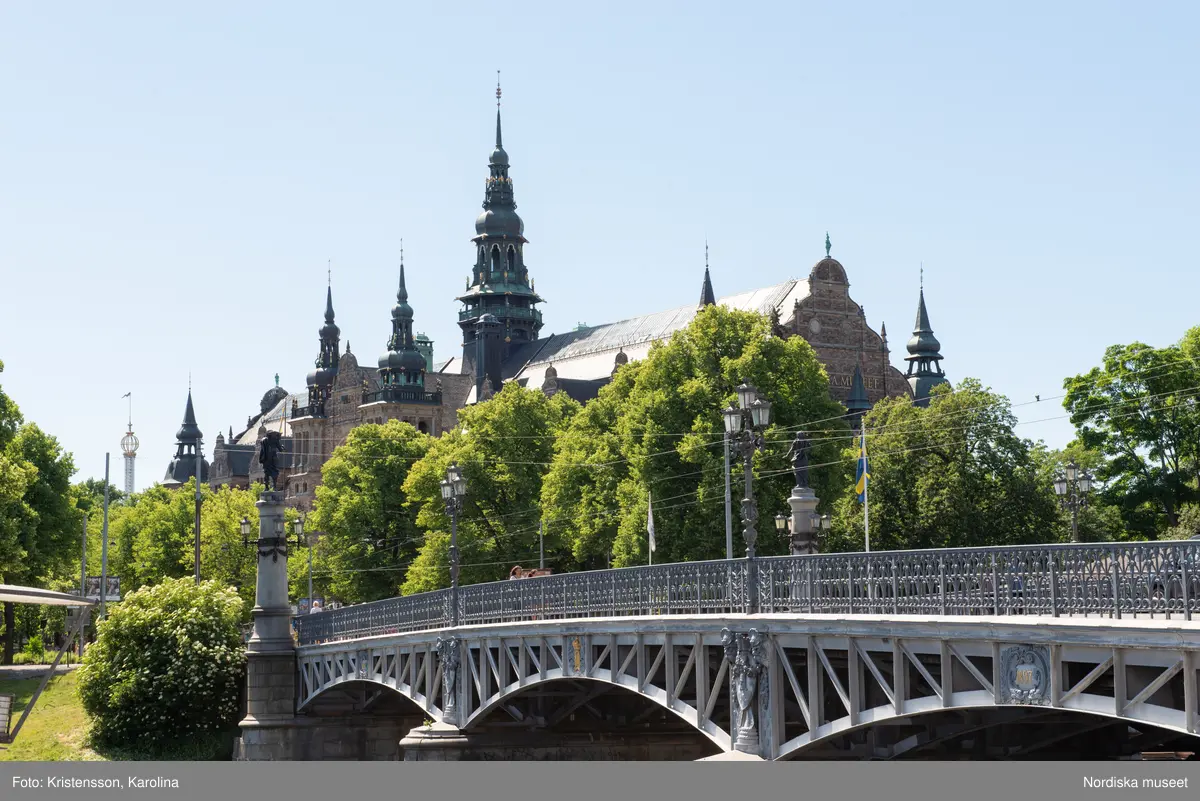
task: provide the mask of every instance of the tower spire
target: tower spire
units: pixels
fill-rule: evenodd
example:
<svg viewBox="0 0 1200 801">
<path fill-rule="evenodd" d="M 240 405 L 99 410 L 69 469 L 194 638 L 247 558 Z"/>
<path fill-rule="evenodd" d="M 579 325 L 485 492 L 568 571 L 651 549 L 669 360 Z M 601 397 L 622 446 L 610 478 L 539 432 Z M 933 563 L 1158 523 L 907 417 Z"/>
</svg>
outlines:
<svg viewBox="0 0 1200 801">
<path fill-rule="evenodd" d="M 716 305 L 715 297 L 711 282 L 709 266 L 709 249 L 707 239 L 705 245 L 705 268 L 699 307 L 700 308 L 707 306 Z"/>
<path fill-rule="evenodd" d="M 316 417 L 324 416 L 326 403 L 331 393 L 334 380 L 337 374 L 340 357 L 339 348 L 340 330 L 336 324 L 332 296 L 330 260 L 327 264 L 327 288 L 324 324 L 319 330 L 319 354 L 314 363 L 315 369 L 308 374 L 306 382 L 308 388 L 307 415 Z"/>
<path fill-rule="evenodd" d="M 402 239 L 397 301 L 392 310 L 392 334 L 388 341 L 388 351 L 378 359 L 378 366 L 384 390 L 394 393 L 400 387 L 423 387 L 424 374 L 427 367 L 426 360 L 416 348 L 413 332 L 413 310 L 408 301 Z"/>
<path fill-rule="evenodd" d="M 922 263 L 918 306 L 913 334 L 907 344 L 907 349 L 910 355 L 905 358 L 908 363 L 906 376 L 915 398 L 916 405 L 927 406 L 930 392 L 934 386 L 948 382 L 940 364 L 943 358 L 940 352 L 940 343 L 934 335 L 930 322 L 923 291 L 923 265 Z"/>
<path fill-rule="evenodd" d="M 500 106 L 501 108 L 501 99 L 502 93 L 500 79 L 500 70 L 497 70 L 496 104 L 497 108 L 496 127 L 495 146 L 498 150 L 502 149 L 502 138 L 501 115 Z"/>
<path fill-rule="evenodd" d="M 543 324 L 541 312 L 535 307 L 543 300 L 537 295 L 524 258 L 524 224 L 517 212 L 508 155 L 503 146 L 501 116 L 502 88 L 497 70 L 496 100 L 497 104 L 495 146 L 489 158 L 483 210 L 475 220 L 475 263 L 463 294 L 457 298 L 465 307 L 460 311 L 458 322 L 463 335 L 461 369 L 465 373 L 474 373 L 479 351 L 476 341 L 479 335 L 478 323 L 486 315 L 492 315 L 498 325 L 499 351 L 487 358 L 497 369 L 509 352 L 521 343 L 537 340 Z M 486 327 L 490 337 L 494 328 Z"/>
<path fill-rule="evenodd" d="M 197 425 L 191 390 L 189 389 L 183 422 L 176 434 L 177 448 L 175 456 L 169 464 L 163 483 L 168 486 L 177 486 L 184 483 L 196 473 L 196 457 L 201 444 L 202 433 Z M 208 461 L 202 459 L 200 482 L 208 479 Z"/>
</svg>

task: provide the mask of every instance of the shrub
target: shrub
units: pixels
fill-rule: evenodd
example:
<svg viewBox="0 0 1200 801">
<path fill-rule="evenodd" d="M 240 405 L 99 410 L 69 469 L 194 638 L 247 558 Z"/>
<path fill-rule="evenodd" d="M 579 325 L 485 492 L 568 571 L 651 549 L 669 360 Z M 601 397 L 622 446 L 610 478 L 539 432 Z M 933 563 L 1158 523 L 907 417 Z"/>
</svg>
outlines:
<svg viewBox="0 0 1200 801">
<path fill-rule="evenodd" d="M 43 640 L 40 632 L 29 638 L 22 652 L 29 664 L 42 664 L 45 660 L 45 649 Z"/>
<path fill-rule="evenodd" d="M 243 603 L 234 589 L 209 581 L 196 586 L 191 578 L 181 578 L 133 592 L 99 624 L 96 641 L 86 652 L 80 673 L 79 690 L 82 703 L 92 722 L 91 736 L 95 745 L 136 750 L 149 756 L 166 753 L 179 745 L 229 728 L 235 723 L 245 658 L 239 627 Z"/>
</svg>

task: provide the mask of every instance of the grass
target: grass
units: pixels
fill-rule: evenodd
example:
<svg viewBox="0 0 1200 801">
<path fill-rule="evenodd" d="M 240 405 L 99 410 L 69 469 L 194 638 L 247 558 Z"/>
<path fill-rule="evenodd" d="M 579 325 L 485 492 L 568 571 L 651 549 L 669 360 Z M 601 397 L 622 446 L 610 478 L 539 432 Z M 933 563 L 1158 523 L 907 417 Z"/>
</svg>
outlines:
<svg viewBox="0 0 1200 801">
<path fill-rule="evenodd" d="M 87 719 L 76 691 L 78 674 L 73 671 L 52 678 L 18 735 L 15 744 L 0 746 L 0 761 L 93 761 L 107 759 L 87 746 Z M 17 680 L 0 680 L 0 693 L 16 695 L 11 726 L 15 727 L 17 720 L 40 683 L 40 677 Z"/>
<path fill-rule="evenodd" d="M 145 760 L 190 761 L 228 760 L 232 758 L 233 740 L 237 731 L 211 733 L 174 746 L 162 753 L 151 755 L 118 748 L 93 749 L 88 740 L 88 721 L 77 693 L 78 673 L 73 671 L 52 678 L 12 745 L 0 746 L 0 761 L 134 761 Z M 0 693 L 14 694 L 13 727 L 40 682 L 40 678 L 0 681 Z"/>
</svg>

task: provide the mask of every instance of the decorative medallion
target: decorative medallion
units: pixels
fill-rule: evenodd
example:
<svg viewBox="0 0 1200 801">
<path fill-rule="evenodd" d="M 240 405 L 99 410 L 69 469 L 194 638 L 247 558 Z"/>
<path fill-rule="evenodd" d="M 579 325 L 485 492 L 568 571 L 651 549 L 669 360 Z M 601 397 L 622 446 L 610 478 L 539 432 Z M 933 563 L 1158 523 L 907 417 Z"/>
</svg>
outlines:
<svg viewBox="0 0 1200 801">
<path fill-rule="evenodd" d="M 809 327 L 811 333 L 815 335 L 820 333 L 822 329 L 821 322 L 815 317 L 810 320 Z"/>
<path fill-rule="evenodd" d="M 1049 651 L 1046 646 L 1030 645 L 1008 646 L 1001 651 L 1001 703 L 1031 705 L 1049 705 L 1050 677 L 1050 662 Z"/>
</svg>

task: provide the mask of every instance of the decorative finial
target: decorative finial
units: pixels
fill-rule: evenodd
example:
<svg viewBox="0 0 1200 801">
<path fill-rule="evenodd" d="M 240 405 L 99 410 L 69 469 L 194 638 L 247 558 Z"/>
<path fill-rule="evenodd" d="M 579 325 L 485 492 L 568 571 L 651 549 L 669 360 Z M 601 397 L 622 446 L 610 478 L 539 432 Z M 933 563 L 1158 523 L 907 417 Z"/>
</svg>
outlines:
<svg viewBox="0 0 1200 801">
<path fill-rule="evenodd" d="M 349 354 L 351 353 L 350 344 L 350 342 L 347 338 L 346 345 L 346 353 Z"/>
<path fill-rule="evenodd" d="M 919 288 L 923 293 L 923 260 L 920 264 L 920 271 Z"/>
<path fill-rule="evenodd" d="M 705 261 L 706 271 L 709 267 L 709 246 L 706 238 L 705 245 Z"/>
<path fill-rule="evenodd" d="M 189 393 L 191 392 L 192 386 L 192 374 L 190 370 L 189 372 Z"/>
<path fill-rule="evenodd" d="M 500 79 L 500 71 L 498 68 L 497 73 L 497 86 L 496 91 L 497 107 L 499 110 L 501 103 L 501 95 L 502 95 Z"/>
<path fill-rule="evenodd" d="M 404 241 L 402 237 L 400 240 L 400 262 L 402 266 L 404 262 Z"/>
<path fill-rule="evenodd" d="M 828 259 L 830 257 L 831 249 L 831 243 L 829 233 L 827 230 L 825 240 L 825 247 Z"/>
<path fill-rule="evenodd" d="M 278 373 L 277 372 L 274 376 L 275 386 L 278 387 L 280 378 Z"/>
<path fill-rule="evenodd" d="M 331 287 L 331 259 L 327 261 L 327 285 Z"/>
</svg>

